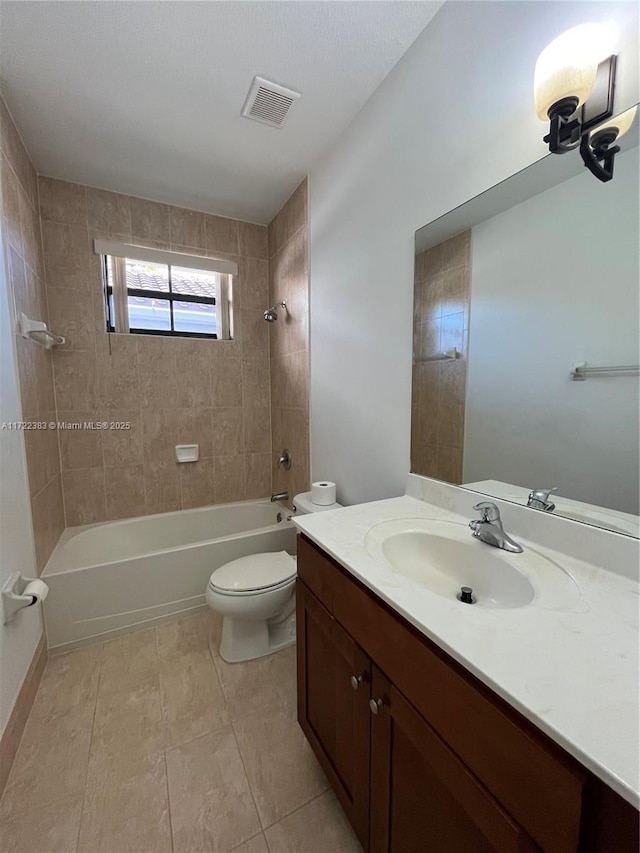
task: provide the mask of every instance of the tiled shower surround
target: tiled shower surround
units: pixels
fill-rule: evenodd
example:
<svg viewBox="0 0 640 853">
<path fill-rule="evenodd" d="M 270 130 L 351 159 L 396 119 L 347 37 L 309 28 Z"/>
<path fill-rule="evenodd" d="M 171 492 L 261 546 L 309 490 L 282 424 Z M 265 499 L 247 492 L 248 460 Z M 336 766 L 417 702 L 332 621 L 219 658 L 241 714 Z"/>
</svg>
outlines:
<svg viewBox="0 0 640 853">
<path fill-rule="evenodd" d="M 470 245 L 471 231 L 466 231 L 415 256 L 414 290 L 412 416 L 411 453 L 411 472 L 458 484 L 462 483 L 463 450 L 470 287 Z M 430 360 L 454 346 L 462 355 L 456 360 Z"/>
<path fill-rule="evenodd" d="M 268 328 L 261 315 L 268 303 L 268 228 L 42 177 L 39 190 L 50 326 L 68 342 L 53 352 L 53 359 L 58 421 L 73 423 L 88 422 L 131 423 L 131 429 L 59 431 L 61 465 L 67 526 L 259 497 L 271 494 L 269 351 Z M 93 239 L 102 238 L 196 255 L 235 259 L 240 267 L 233 291 L 235 341 L 106 334 L 99 260 L 93 253 Z M 199 443 L 200 459 L 197 463 L 176 464 L 174 448 L 177 443 Z"/>
<path fill-rule="evenodd" d="M 59 431 L 60 454 L 67 526 L 266 496 L 271 493 L 271 409 L 269 329 L 262 316 L 269 302 L 268 228 L 41 177 L 39 188 L 47 288 L 51 327 L 67 338 L 67 346 L 54 351 L 53 360 L 58 420 L 71 423 L 96 421 L 131 424 L 131 430 Z M 138 335 L 106 335 L 99 261 L 91 249 L 96 237 L 198 255 L 236 259 L 240 271 L 234 282 L 234 341 L 223 341 Z M 199 443 L 199 462 L 177 465 L 173 449 L 176 443 Z"/>
<path fill-rule="evenodd" d="M 279 321 L 270 324 L 272 431 L 272 447 L 274 456 L 273 479 L 274 491 L 287 491 L 291 498 L 309 488 L 309 346 L 308 323 L 309 300 L 308 287 L 308 244 L 307 179 L 305 179 L 269 226 L 269 304 L 283 300 L 287 303 L 288 311 L 279 310 Z M 277 461 L 284 447 L 290 451 L 294 463 L 289 471 L 277 465 Z"/>
<path fill-rule="evenodd" d="M 37 176 L 26 150 L 3 102 L 0 97 L 0 136 L 1 162 L 0 194 L 2 199 L 2 229 L 14 324 L 20 311 L 35 319 L 48 320 L 37 196 Z M 64 512 L 58 441 L 54 430 L 25 431 L 25 438 L 37 569 L 40 573 L 64 528 Z M 35 343 L 16 336 L 16 344 L 23 420 L 50 422 L 56 419 L 55 399 L 51 353 Z"/>
<path fill-rule="evenodd" d="M 2 102 L 2 161 L 3 227 L 15 313 L 21 310 L 66 338 L 66 344 L 50 352 L 33 342 L 16 338 L 24 420 L 78 424 L 97 422 L 131 424 L 130 429 L 33 430 L 25 433 L 38 571 L 42 570 L 64 527 L 271 495 L 272 487 L 294 493 L 309 488 L 307 189 L 306 179 L 267 227 L 38 176 Z M 95 238 L 237 261 L 240 270 L 233 286 L 234 341 L 106 333 L 99 259 L 92 251 Z M 200 461 L 181 465 L 175 462 L 174 446 L 179 443 L 199 443 Z M 269 328 L 262 312 L 277 299 L 287 299 L 291 312 Z M 285 445 L 291 450 L 295 462 L 289 473 L 277 468 L 275 457 Z"/>
</svg>

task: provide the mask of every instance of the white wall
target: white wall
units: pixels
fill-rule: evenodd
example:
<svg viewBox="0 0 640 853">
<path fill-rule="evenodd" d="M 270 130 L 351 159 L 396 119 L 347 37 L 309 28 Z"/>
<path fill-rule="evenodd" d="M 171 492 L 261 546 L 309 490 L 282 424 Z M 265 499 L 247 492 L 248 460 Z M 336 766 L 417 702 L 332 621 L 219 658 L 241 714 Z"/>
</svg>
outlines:
<svg viewBox="0 0 640 853">
<path fill-rule="evenodd" d="M 21 571 L 24 576 L 36 577 L 35 552 L 32 529 L 23 431 L 0 430 L 0 587 L 12 572 Z M 41 606 L 18 613 L 11 623 L 3 626 L 0 612 L 0 733 L 4 731 L 19 692 L 42 633 Z M 22 420 L 12 325 L 2 240 L 0 238 L 0 423 Z"/>
<path fill-rule="evenodd" d="M 471 307 L 464 463 L 464 483 L 491 478 L 530 488 L 557 487 L 562 496 L 638 514 L 640 413 L 637 376 L 588 378 L 585 382 L 573 382 L 568 375 L 573 361 L 587 361 L 594 365 L 637 364 L 640 335 L 638 173 L 638 148 L 617 157 L 614 180 L 604 185 L 586 172 L 474 227 L 472 232 Z"/>
<path fill-rule="evenodd" d="M 338 482 L 340 501 L 350 503 L 403 494 L 409 462 L 414 230 L 545 155 L 544 127 L 536 117 L 532 97 L 533 70 L 538 53 L 560 32 L 583 21 L 614 20 L 618 34 L 619 70 L 616 106 L 621 109 L 638 100 L 638 11 L 634 3 L 512 2 L 447 2 L 330 151 L 310 175 L 310 303 L 312 479 L 329 478 Z"/>
</svg>

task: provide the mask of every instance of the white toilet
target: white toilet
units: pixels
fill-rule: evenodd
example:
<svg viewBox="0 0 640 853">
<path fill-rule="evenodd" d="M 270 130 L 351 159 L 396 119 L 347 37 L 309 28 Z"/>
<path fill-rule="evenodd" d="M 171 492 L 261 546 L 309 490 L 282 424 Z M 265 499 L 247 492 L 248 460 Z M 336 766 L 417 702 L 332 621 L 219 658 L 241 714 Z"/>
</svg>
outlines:
<svg viewBox="0 0 640 853">
<path fill-rule="evenodd" d="M 220 656 L 229 663 L 244 661 L 265 656 L 294 643 L 296 638 L 295 603 L 296 558 L 285 551 L 272 553 L 259 553 L 237 559 L 223 565 L 212 573 L 206 591 L 206 601 L 211 608 L 223 616 Z M 298 494 L 294 499 L 295 515 L 335 509 L 341 506 L 338 502 L 322 507 L 311 502 L 311 493 Z"/>
</svg>

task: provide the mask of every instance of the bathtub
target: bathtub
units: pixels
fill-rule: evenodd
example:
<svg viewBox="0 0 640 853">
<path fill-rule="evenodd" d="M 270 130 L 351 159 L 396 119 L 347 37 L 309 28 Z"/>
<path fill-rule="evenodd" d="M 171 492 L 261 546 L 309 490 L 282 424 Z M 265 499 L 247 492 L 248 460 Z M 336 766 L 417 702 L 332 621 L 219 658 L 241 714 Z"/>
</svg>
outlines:
<svg viewBox="0 0 640 853">
<path fill-rule="evenodd" d="M 65 530 L 46 565 L 41 578 L 49 585 L 49 594 L 43 606 L 48 646 L 54 652 L 66 651 L 87 643 L 107 639 L 135 629 L 205 609 L 205 589 L 211 572 L 230 560 L 255 553 L 285 550 L 294 555 L 296 546 L 295 528 L 287 518 L 291 511 L 282 505 L 261 499 L 69 528 Z"/>
</svg>

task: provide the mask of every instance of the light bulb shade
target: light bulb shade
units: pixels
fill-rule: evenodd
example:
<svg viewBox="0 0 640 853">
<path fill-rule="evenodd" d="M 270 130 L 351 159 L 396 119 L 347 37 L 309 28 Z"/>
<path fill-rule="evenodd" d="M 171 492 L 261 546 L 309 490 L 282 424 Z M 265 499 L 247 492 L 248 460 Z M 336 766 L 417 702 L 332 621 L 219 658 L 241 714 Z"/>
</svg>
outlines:
<svg viewBox="0 0 640 853">
<path fill-rule="evenodd" d="M 601 132 L 609 129 L 617 131 L 616 139 L 622 137 L 631 127 L 637 114 L 637 105 L 620 114 L 609 119 L 592 129 L 591 134 L 592 136 Z"/>
<path fill-rule="evenodd" d="M 560 35 L 544 49 L 537 60 L 534 76 L 534 93 L 537 115 L 543 121 L 548 121 L 548 112 L 551 106 L 566 98 L 578 98 L 578 108 L 588 99 L 595 83 L 598 63 L 607 56 L 608 47 L 606 33 L 602 26 L 594 23 L 586 23 L 573 28 Z"/>
</svg>

